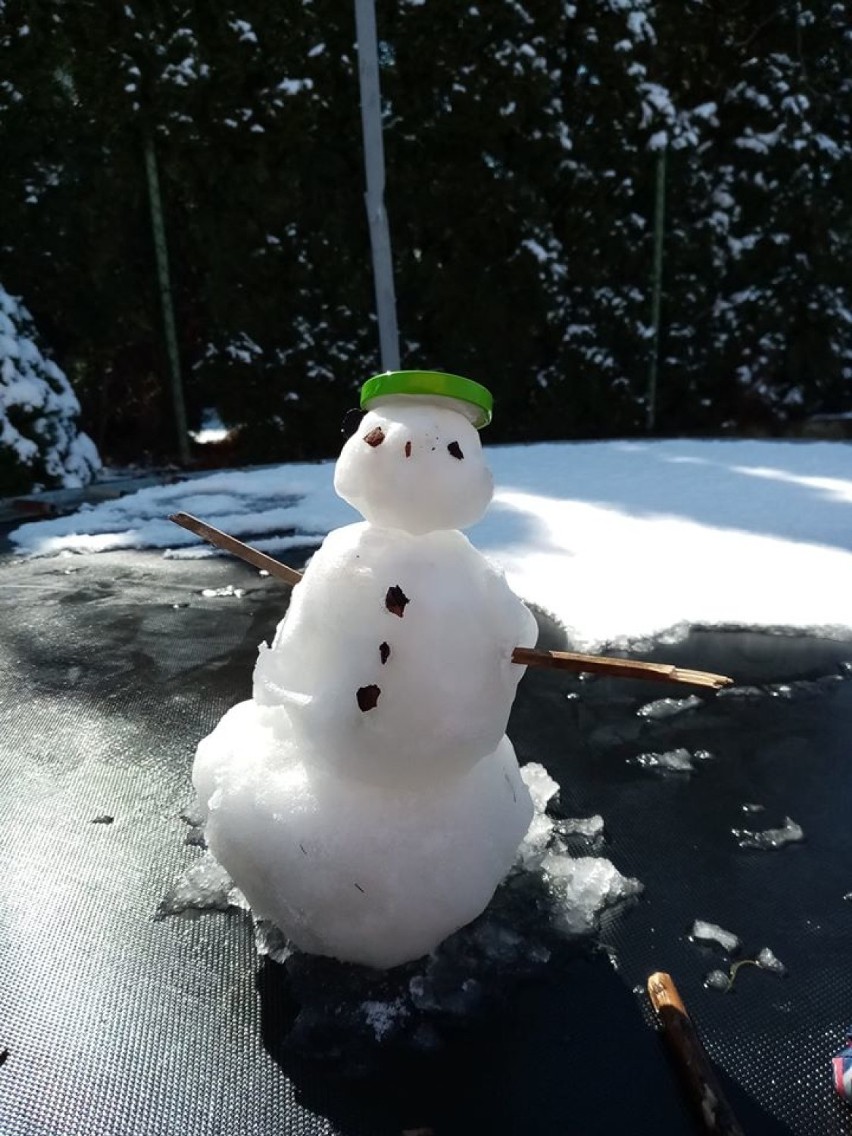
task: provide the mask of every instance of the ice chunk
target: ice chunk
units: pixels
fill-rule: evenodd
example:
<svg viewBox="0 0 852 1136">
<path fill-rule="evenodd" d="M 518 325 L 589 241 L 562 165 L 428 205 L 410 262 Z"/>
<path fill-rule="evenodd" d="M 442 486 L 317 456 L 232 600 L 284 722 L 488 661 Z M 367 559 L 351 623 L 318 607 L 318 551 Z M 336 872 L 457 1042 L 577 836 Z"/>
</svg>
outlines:
<svg viewBox="0 0 852 1136">
<path fill-rule="evenodd" d="M 788 683 L 771 684 L 767 689 L 770 697 L 791 701 L 817 698 L 833 692 L 844 679 L 843 674 L 832 674 L 813 679 L 803 679 Z"/>
<path fill-rule="evenodd" d="M 518 851 L 519 860 L 522 865 L 528 868 L 536 867 L 552 841 L 554 834 L 554 820 L 546 814 L 546 807 L 559 790 L 558 784 L 539 763 L 528 763 L 520 769 L 520 775 L 530 794 L 534 810 L 533 817 Z"/>
<path fill-rule="evenodd" d="M 525 868 L 533 868 L 540 863 L 541 859 L 550 843 L 554 833 L 554 821 L 545 814 L 536 811 L 518 850 L 518 860 Z"/>
<path fill-rule="evenodd" d="M 542 862 L 543 873 L 556 906 L 554 921 L 557 928 L 570 935 L 582 935 L 595 929 L 604 910 L 622 901 L 639 895 L 643 889 L 641 881 L 623 876 L 608 859 L 593 857 L 574 858 L 558 853 L 548 853 Z"/>
<path fill-rule="evenodd" d="M 537 763 L 527 763 L 520 769 L 521 777 L 529 790 L 536 812 L 544 812 L 548 804 L 559 791 L 559 785 L 547 772 L 543 765 Z"/>
<path fill-rule="evenodd" d="M 699 707 L 703 704 L 702 699 L 694 695 L 683 699 L 667 698 L 660 699 L 644 705 L 637 711 L 637 715 L 648 720 L 663 720 Z"/>
<path fill-rule="evenodd" d="M 732 833 L 737 839 L 740 847 L 765 850 L 776 849 L 790 843 L 801 842 L 804 838 L 803 828 L 787 816 L 781 827 L 755 832 L 744 829 L 732 829 Z"/>
<path fill-rule="evenodd" d="M 223 587 L 215 588 L 206 588 L 202 590 L 200 594 L 206 598 L 228 597 L 241 598 L 245 595 L 245 590 L 229 584 Z"/>
<path fill-rule="evenodd" d="M 293 947 L 279 928 L 267 920 L 259 919 L 255 917 L 253 923 L 255 946 L 258 956 L 262 958 L 266 957 L 277 963 L 284 963 L 293 953 Z"/>
<path fill-rule="evenodd" d="M 643 768 L 658 770 L 665 772 L 688 773 L 692 772 L 694 768 L 692 760 L 692 755 L 686 748 L 680 747 L 673 750 L 660 753 L 654 752 L 643 753 L 627 760 L 631 764 L 637 765 Z"/>
<path fill-rule="evenodd" d="M 717 943 L 728 953 L 732 953 L 738 950 L 740 946 L 740 940 L 736 935 L 715 924 L 700 920 L 695 920 L 690 935 L 696 941 Z"/>
<path fill-rule="evenodd" d="M 766 692 L 764 688 L 752 685 L 744 685 L 740 686 L 732 686 L 721 689 L 716 693 L 716 698 L 720 699 L 725 698 L 729 698 L 739 700 L 753 700 L 765 697 Z"/>
<path fill-rule="evenodd" d="M 731 982 L 729 975 L 721 969 L 714 969 L 705 976 L 704 984 L 706 988 L 726 992 L 730 989 Z"/>
<path fill-rule="evenodd" d="M 603 817 L 596 816 L 555 821 L 546 815 L 546 807 L 558 790 L 558 785 L 538 763 L 529 763 L 522 768 L 521 775 L 532 796 L 535 814 L 519 850 L 519 864 L 529 872 L 540 872 L 552 905 L 552 920 L 557 930 L 572 935 L 588 934 L 597 928 L 601 913 L 608 907 L 640 893 L 643 887 L 638 880 L 623 877 L 608 859 L 593 857 L 571 857 L 560 837 L 567 835 L 581 835 L 594 839 L 601 838 L 604 826 Z"/>
<path fill-rule="evenodd" d="M 597 814 L 586 818 L 567 818 L 556 822 L 556 828 L 560 835 L 566 836 L 575 835 L 590 839 L 597 839 L 603 836 L 604 828 L 603 817 Z"/>
<path fill-rule="evenodd" d="M 786 968 L 783 964 L 774 954 L 770 948 L 766 947 L 761 950 L 758 955 L 756 961 L 759 967 L 781 976 L 786 975 Z"/>
<path fill-rule="evenodd" d="M 158 913 L 160 917 L 181 914 L 191 911 L 225 911 L 230 909 L 247 910 L 247 904 L 243 895 L 234 885 L 230 876 L 211 854 L 206 853 L 177 879 L 160 904 Z"/>
</svg>

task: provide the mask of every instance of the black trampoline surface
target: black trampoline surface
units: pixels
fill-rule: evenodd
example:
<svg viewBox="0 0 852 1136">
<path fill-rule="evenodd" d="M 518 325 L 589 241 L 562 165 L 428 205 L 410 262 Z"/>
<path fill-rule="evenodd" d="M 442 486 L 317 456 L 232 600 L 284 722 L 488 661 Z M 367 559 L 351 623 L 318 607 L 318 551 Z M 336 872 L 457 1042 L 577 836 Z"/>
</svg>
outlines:
<svg viewBox="0 0 852 1136">
<path fill-rule="evenodd" d="M 349 1077 L 342 1061 L 310 1062 L 284 1044 L 291 993 L 283 967 L 257 960 L 249 918 L 235 913 L 157 920 L 158 905 L 176 877 L 198 858 L 181 815 L 192 803 L 188 773 L 196 744 L 230 705 L 248 696 L 257 643 L 269 637 L 287 605 L 288 589 L 231 560 L 169 561 L 152 552 L 22 562 L 5 555 L 0 569 L 0 1136 L 323 1134 L 383 1136 L 427 1126 L 437 1136 L 695 1132 L 638 987 L 657 968 L 672 972 L 747 1134 L 852 1134 L 852 1113 L 832 1092 L 830 1062 L 852 1020 L 850 809 L 852 766 L 852 642 L 739 632 L 693 632 L 686 642 L 653 649 L 653 657 L 733 675 L 751 694 L 713 698 L 669 719 L 644 720 L 635 711 L 650 700 L 689 693 L 654 684 L 528 672 L 521 685 L 509 730 L 521 762 L 540 761 L 562 786 L 557 808 L 569 817 L 602 813 L 608 838 L 601 853 L 646 886 L 640 903 L 607 915 L 599 938 L 607 950 L 564 945 L 537 974 L 520 983 L 488 1020 L 456 1024 L 435 1053 L 390 1056 L 366 1078 Z M 729 995 L 704 988 L 705 974 L 728 963 L 717 948 L 697 945 L 687 935 L 695 919 L 709 920 L 741 936 L 745 958 L 768 945 L 788 968 L 784 978 L 745 966 Z M 804 828 L 805 842 L 768 852 L 740 849 L 731 829 L 776 827 L 788 815 Z M 691 776 L 655 773 L 627 761 L 638 753 L 678 748 L 711 751 Z M 557 630 L 542 620 L 543 646 L 563 646 Z M 230 584 L 246 590 L 240 597 L 200 594 Z M 742 812 L 747 802 L 765 806 L 760 814 Z"/>
</svg>

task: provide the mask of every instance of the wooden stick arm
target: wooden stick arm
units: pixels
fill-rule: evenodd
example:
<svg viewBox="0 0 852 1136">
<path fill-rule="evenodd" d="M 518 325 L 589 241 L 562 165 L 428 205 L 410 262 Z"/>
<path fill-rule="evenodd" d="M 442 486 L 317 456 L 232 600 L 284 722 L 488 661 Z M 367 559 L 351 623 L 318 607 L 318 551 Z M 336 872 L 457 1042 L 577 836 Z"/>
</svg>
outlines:
<svg viewBox="0 0 852 1136">
<path fill-rule="evenodd" d="M 169 516 L 169 520 L 199 536 L 209 543 L 231 553 L 258 568 L 264 570 L 294 586 L 302 580 L 302 573 L 259 551 L 199 519 L 187 513 L 181 512 Z"/>
<path fill-rule="evenodd" d="M 600 656 L 517 647 L 513 650 L 512 661 L 520 665 L 568 670 L 573 672 L 592 673 L 619 677 L 636 678 L 717 689 L 731 684 L 732 680 L 726 676 L 679 668 L 669 664 L 642 662 Z M 213 545 L 294 586 L 302 580 L 302 573 L 259 551 L 199 519 L 189 514 L 182 512 L 170 515 L 169 520 L 192 532 Z"/>
<path fill-rule="evenodd" d="M 637 661 L 600 656 L 556 651 L 545 651 L 518 647 L 511 653 L 514 663 L 534 667 L 544 667 L 619 677 L 635 678 L 708 687 L 712 689 L 719 689 L 732 683 L 729 677 L 706 672 L 675 667 L 671 664 Z"/>
</svg>

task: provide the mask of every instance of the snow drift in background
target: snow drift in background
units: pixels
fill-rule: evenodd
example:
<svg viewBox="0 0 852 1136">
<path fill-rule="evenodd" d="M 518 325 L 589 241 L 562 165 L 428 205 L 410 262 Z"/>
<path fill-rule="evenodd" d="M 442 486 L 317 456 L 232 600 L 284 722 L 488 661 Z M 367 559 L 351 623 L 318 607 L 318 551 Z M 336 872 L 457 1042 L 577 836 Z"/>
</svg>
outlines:
<svg viewBox="0 0 852 1136">
<path fill-rule="evenodd" d="M 27 309 L 0 286 L 0 495 L 48 487 L 76 488 L 89 482 L 102 464 L 95 445 L 78 427 L 80 406 L 63 372 L 40 352 L 36 330 Z"/>
<path fill-rule="evenodd" d="M 484 520 L 467 530 L 472 543 L 504 568 L 512 591 L 559 619 L 573 643 L 591 650 L 630 643 L 691 624 L 806 629 L 844 638 L 852 634 L 852 446 L 847 443 L 685 440 L 544 444 L 488 447 L 485 434 L 487 458 L 496 479 L 495 498 Z M 286 561 L 288 548 L 318 544 L 331 528 L 356 520 L 353 510 L 334 496 L 332 464 L 292 464 L 247 471 L 221 472 L 187 482 L 150 489 L 66 517 L 20 526 L 10 537 L 21 552 L 37 555 L 133 548 L 165 548 L 169 557 L 213 554 L 198 539 L 167 521 L 168 514 L 182 508 Z"/>
</svg>

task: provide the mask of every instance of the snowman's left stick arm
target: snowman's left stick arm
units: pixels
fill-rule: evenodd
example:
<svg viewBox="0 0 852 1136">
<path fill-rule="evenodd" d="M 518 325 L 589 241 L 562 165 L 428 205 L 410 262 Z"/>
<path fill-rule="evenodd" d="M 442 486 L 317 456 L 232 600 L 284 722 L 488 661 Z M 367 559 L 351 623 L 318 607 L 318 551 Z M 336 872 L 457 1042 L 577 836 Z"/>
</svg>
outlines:
<svg viewBox="0 0 852 1136">
<path fill-rule="evenodd" d="M 621 677 L 646 679 L 718 689 L 731 684 L 732 680 L 726 676 L 674 667 L 668 664 L 632 661 L 617 658 L 515 647 L 511 659 L 519 665 L 544 667 Z M 192 532 L 213 545 L 227 551 L 293 586 L 301 581 L 302 573 L 236 539 L 190 514 L 180 512 L 170 516 L 169 520 Z"/>
</svg>

